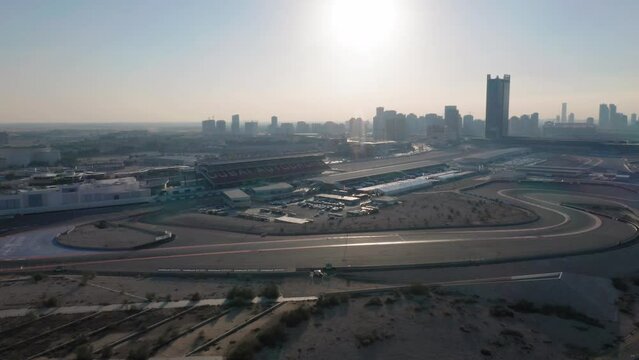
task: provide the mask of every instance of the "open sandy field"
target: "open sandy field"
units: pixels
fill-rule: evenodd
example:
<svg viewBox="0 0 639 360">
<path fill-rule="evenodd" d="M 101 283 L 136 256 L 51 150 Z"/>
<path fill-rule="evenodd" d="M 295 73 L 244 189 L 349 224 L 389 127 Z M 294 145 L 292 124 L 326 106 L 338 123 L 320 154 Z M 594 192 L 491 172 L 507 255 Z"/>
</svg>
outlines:
<svg viewBox="0 0 639 360">
<path fill-rule="evenodd" d="M 287 235 L 355 232 L 452 227 L 475 226 L 490 226 L 522 223 L 535 220 L 536 216 L 528 211 L 500 202 L 483 200 L 455 192 L 420 192 L 399 196 L 401 203 L 380 209 L 379 213 L 364 216 L 350 217 L 345 216 L 333 218 L 327 213 L 315 217 L 318 211 L 294 205 L 288 207 L 287 211 L 295 213 L 299 217 L 314 219 L 312 223 L 300 225 L 269 222 L 261 222 L 235 217 L 219 216 L 194 213 L 187 213 L 168 217 L 158 220 L 158 224 L 211 229 L 258 234 Z"/>
</svg>

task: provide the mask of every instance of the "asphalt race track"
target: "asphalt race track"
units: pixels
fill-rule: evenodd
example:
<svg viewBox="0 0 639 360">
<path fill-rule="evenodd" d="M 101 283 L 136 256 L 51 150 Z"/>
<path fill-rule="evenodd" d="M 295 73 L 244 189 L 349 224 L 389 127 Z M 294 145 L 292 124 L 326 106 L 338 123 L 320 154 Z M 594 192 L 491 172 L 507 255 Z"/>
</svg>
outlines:
<svg viewBox="0 0 639 360">
<path fill-rule="evenodd" d="M 170 243 L 158 248 L 121 252 L 75 252 L 69 250 L 43 253 L 42 231 L 38 237 L 21 234 L 20 243 L 11 237 L 0 238 L 0 272 L 9 272 L 33 270 L 51 270 L 57 268 L 100 271 L 146 272 L 165 271 L 186 271 L 219 272 L 257 270 L 261 271 L 318 268 L 328 263 L 338 267 L 352 267 L 457 264 L 502 262 L 590 253 L 606 250 L 635 240 L 639 231 L 635 225 L 561 205 L 566 202 L 620 205 L 637 209 L 639 205 L 639 193 L 610 186 L 556 184 L 543 185 L 497 182 L 469 191 L 473 195 L 497 199 L 529 209 L 539 215 L 539 220 L 527 224 L 497 227 L 486 227 L 385 232 L 261 238 L 257 236 L 217 233 L 212 237 L 211 231 L 190 229 L 181 235 L 179 227 L 173 229 L 181 240 L 178 244 Z M 31 247 L 30 237 L 38 244 L 36 249 Z M 35 250 L 28 255 L 28 248 Z"/>
</svg>

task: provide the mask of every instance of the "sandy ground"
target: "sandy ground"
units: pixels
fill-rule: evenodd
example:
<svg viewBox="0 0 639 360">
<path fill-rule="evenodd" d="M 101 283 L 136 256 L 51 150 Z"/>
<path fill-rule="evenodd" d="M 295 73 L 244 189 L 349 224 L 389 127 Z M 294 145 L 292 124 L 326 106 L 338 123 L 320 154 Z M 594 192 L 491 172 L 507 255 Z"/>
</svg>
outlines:
<svg viewBox="0 0 639 360">
<path fill-rule="evenodd" d="M 288 333 L 289 340 L 279 349 L 261 351 L 257 359 L 325 359 L 329 358 L 360 359 L 384 359 L 388 358 L 417 359 L 511 359 L 515 358 L 534 359 L 585 359 L 614 345 L 616 337 L 615 324 L 607 324 L 610 328 L 600 328 L 573 321 L 550 316 L 512 312 L 512 317 L 498 317 L 491 314 L 491 308 L 508 308 L 498 300 L 446 294 L 436 294 L 430 297 L 421 296 L 389 295 L 380 296 L 383 305 L 369 306 L 370 297 L 350 299 L 347 303 L 314 315 L 311 320 Z"/>
<path fill-rule="evenodd" d="M 512 224 L 535 220 L 535 216 L 529 212 L 513 206 L 499 202 L 480 200 L 470 196 L 448 191 L 444 192 L 418 192 L 400 196 L 401 204 L 380 209 L 379 213 L 366 216 L 337 218 L 332 220 L 327 213 L 314 217 L 319 211 L 290 205 L 286 210 L 294 213 L 298 216 L 313 219 L 313 223 L 303 225 L 268 222 L 261 222 L 234 217 L 227 217 L 190 213 L 166 217 L 159 224 L 261 234 L 308 234 L 375 231 L 468 226 L 491 226 L 503 224 Z"/>
<path fill-rule="evenodd" d="M 120 226 L 121 222 L 105 222 L 103 227 L 99 227 L 100 222 L 96 222 L 75 227 L 70 231 L 58 237 L 58 242 L 64 245 L 75 247 L 95 249 L 125 249 L 143 245 L 155 241 L 156 236 L 161 235 L 162 231 L 158 228 L 144 224 L 125 223 L 129 226 Z"/>
<path fill-rule="evenodd" d="M 254 341 L 269 328 L 280 323 L 283 315 L 300 307 L 308 308 L 310 318 L 292 327 L 284 327 L 285 335 L 276 347 L 263 349 L 255 354 L 257 359 L 325 359 L 330 358 L 383 359 L 387 358 L 418 359 L 428 358 L 439 359 L 633 359 L 639 351 L 639 306 L 639 280 L 633 277 L 615 280 L 574 275 L 560 281 L 511 284 L 472 285 L 432 288 L 425 294 L 408 291 L 388 291 L 375 294 L 342 296 L 336 306 L 318 306 L 313 303 L 289 303 L 196 355 L 228 355 L 245 341 Z M 133 296 L 152 291 L 160 295 L 169 292 L 174 298 L 185 297 L 197 291 L 205 297 L 223 297 L 231 285 L 251 286 L 257 291 L 265 280 L 247 279 L 220 280 L 216 279 L 139 278 L 100 276 L 88 281 L 101 286 L 130 291 Z M 75 279 L 49 277 L 36 283 L 31 280 L 3 286 L 1 299 L 3 308 L 10 304 L 39 302 L 43 288 L 56 291 L 64 303 L 87 303 L 107 299 L 110 294 L 126 299 L 126 295 L 86 285 L 80 287 Z M 225 332 L 257 314 L 269 305 L 256 305 L 238 308 L 161 348 L 155 355 L 161 357 L 182 356 L 200 344 Z M 207 306 L 195 309 L 175 319 L 115 348 L 113 356 L 124 359 L 131 350 L 145 344 L 151 346 L 219 312 L 220 308 Z M 132 312 L 113 312 L 100 314 L 88 321 L 57 331 L 56 335 L 39 339 L 29 347 L 0 354 L 3 359 L 17 359 L 29 352 L 42 350 L 132 314 Z M 281 279 L 278 284 L 284 295 L 315 295 L 335 290 L 353 290 L 372 287 L 369 283 L 349 282 L 336 278 L 317 282 L 299 278 Z M 126 322 L 88 341 L 96 349 L 184 310 L 180 309 L 160 309 Z M 28 338 L 86 315 L 57 315 L 39 320 L 36 326 L 23 327 L 0 340 L 0 347 Z M 578 315 L 591 320 L 571 316 L 567 318 L 551 313 L 523 311 L 512 306 L 522 299 L 529 299 L 537 309 L 549 304 L 570 304 Z M 612 297 L 612 314 L 603 314 L 596 305 L 579 308 L 578 303 L 589 303 L 594 299 L 604 307 L 597 290 Z M 30 319 L 24 317 L 5 319 L 0 325 L 0 332 Z M 51 354 L 66 359 L 74 359 L 73 347 Z M 22 301 L 8 298 L 23 297 Z M 36 300 L 26 300 L 33 295 Z"/>
<path fill-rule="evenodd" d="M 32 307 L 41 307 L 46 299 L 55 298 L 59 306 L 116 304 L 127 302 L 139 302 L 147 297 L 176 300 L 190 299 L 193 294 L 197 293 L 203 298 L 224 298 L 229 289 L 237 285 L 252 288 L 256 293 L 268 283 L 276 283 L 283 295 L 289 297 L 323 293 L 333 291 L 359 289 L 382 285 L 366 282 L 355 282 L 338 278 L 322 279 L 312 279 L 302 275 L 298 277 L 282 278 L 263 278 L 237 277 L 225 279 L 221 278 L 204 278 L 200 279 L 167 277 L 129 277 L 99 276 L 86 280 L 86 285 L 81 286 L 82 276 L 50 276 L 37 282 L 30 279 L 25 281 L 0 283 L 0 309 Z"/>
</svg>

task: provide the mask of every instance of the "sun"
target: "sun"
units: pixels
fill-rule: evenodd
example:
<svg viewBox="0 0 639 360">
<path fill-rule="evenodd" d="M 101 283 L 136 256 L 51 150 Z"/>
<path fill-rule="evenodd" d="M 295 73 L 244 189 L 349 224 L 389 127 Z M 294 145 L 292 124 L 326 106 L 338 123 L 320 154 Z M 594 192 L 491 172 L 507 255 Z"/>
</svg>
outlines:
<svg viewBox="0 0 639 360">
<path fill-rule="evenodd" d="M 332 0 L 330 11 L 330 26 L 331 35 L 336 44 L 341 47 L 360 52 L 367 52 L 387 45 L 392 36 L 396 26 L 396 12 L 395 3 L 391 0 Z"/>
</svg>

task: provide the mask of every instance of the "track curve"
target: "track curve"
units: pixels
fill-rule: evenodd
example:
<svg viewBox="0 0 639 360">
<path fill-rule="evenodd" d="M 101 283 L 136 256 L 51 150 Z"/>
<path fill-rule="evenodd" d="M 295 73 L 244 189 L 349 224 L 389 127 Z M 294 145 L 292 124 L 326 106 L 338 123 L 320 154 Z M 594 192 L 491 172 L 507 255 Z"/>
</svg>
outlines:
<svg viewBox="0 0 639 360">
<path fill-rule="evenodd" d="M 608 249 L 637 238 L 638 230 L 635 225 L 561 205 L 570 202 L 581 202 L 619 204 L 629 206 L 639 200 L 639 194 L 634 198 L 612 198 L 606 193 L 588 193 L 536 188 L 514 183 L 497 183 L 471 191 L 472 195 L 500 199 L 535 212 L 539 215 L 539 220 L 529 224 L 475 229 L 416 230 L 316 236 L 305 236 L 270 238 L 248 237 L 239 241 L 216 240 L 210 244 L 186 246 L 168 246 L 151 249 L 110 253 L 91 253 L 63 254 L 45 257 L 25 257 L 20 260 L 5 258 L 0 263 L 0 272 L 36 270 L 49 270 L 61 266 L 72 269 L 100 271 L 131 271 L 152 272 L 161 269 L 198 269 L 205 271 L 231 269 L 293 269 L 321 267 L 327 263 L 345 267 L 428 265 L 475 263 L 561 256 Z"/>
</svg>

